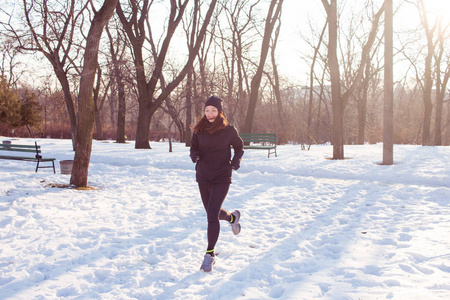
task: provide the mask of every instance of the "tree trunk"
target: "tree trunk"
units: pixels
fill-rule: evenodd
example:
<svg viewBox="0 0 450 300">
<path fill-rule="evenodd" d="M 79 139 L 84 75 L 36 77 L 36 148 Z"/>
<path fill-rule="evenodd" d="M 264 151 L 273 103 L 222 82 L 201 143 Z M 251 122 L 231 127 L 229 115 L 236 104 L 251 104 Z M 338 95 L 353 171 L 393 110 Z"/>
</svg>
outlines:
<svg viewBox="0 0 450 300">
<path fill-rule="evenodd" d="M 152 100 L 147 100 L 154 95 L 149 95 L 147 90 L 147 86 L 144 68 L 144 62 L 142 54 L 142 49 L 134 49 L 135 56 L 136 78 L 138 93 L 138 99 L 139 105 L 137 125 L 136 132 L 135 149 L 151 149 L 149 142 L 149 129 L 151 116 L 150 115 L 150 106 Z"/>
<path fill-rule="evenodd" d="M 446 144 L 444 145 L 449 146 L 450 144 L 450 101 L 448 101 L 447 104 L 447 121 L 445 126 L 446 130 Z"/>
<path fill-rule="evenodd" d="M 440 19 L 439 25 L 438 42 L 439 46 L 435 64 L 436 68 L 436 98 L 435 121 L 435 127 L 434 146 L 442 146 L 442 117 L 444 105 L 444 101 L 447 89 L 447 85 L 449 81 L 450 77 L 450 68 L 449 63 L 443 73 L 441 70 L 441 65 L 443 62 L 443 57 L 445 53 L 444 38 L 444 34 L 448 27 L 448 26 L 442 29 L 442 19 Z"/>
<path fill-rule="evenodd" d="M 136 136 L 135 149 L 151 149 L 149 141 L 150 127 L 151 116 L 150 115 L 150 110 L 144 106 L 145 107 L 139 107 L 136 132 Z"/>
<path fill-rule="evenodd" d="M 317 137 L 319 136 L 320 127 L 322 118 L 321 119 L 322 103 L 323 101 L 325 108 L 326 113 L 327 111 L 327 117 L 328 121 L 330 118 L 329 114 L 329 110 L 327 107 L 325 99 L 324 90 L 324 80 L 326 72 L 324 68 L 321 78 L 320 85 L 320 89 L 317 113 L 317 121 L 316 126 L 314 132 L 314 136 Z M 308 150 L 310 149 L 310 145 L 308 145 Z"/>
<path fill-rule="evenodd" d="M 424 105 L 423 119 L 422 138 L 422 146 L 431 145 L 431 135 L 430 131 L 431 127 L 431 123 L 432 109 L 433 107 L 431 99 L 433 79 L 432 81 L 431 66 L 432 53 L 427 54 L 425 70 L 424 79 L 423 101 Z"/>
<path fill-rule="evenodd" d="M 185 105 L 186 109 L 185 118 L 185 131 L 180 133 L 180 138 L 185 137 L 179 141 L 181 142 L 185 142 L 186 147 L 191 147 L 191 137 L 192 133 L 191 129 L 192 117 L 192 96 L 194 87 L 193 84 L 193 67 L 188 69 L 186 77 L 186 90 Z M 195 44 L 195 40 L 196 30 L 200 12 L 199 9 L 199 2 L 195 1 L 194 4 L 194 8 L 192 25 L 192 29 L 190 35 L 186 31 L 189 41 L 188 45 L 191 51 Z"/>
<path fill-rule="evenodd" d="M 96 138 L 98 140 L 104 140 L 102 128 L 102 124 L 101 120 L 100 111 L 97 109 L 95 109 L 95 120 Z"/>
<path fill-rule="evenodd" d="M 92 139 L 94 123 L 94 105 L 92 96 L 96 70 L 98 62 L 98 52 L 100 40 L 104 27 L 111 17 L 113 13 L 118 0 L 105 0 L 101 9 L 95 13 L 87 38 L 84 56 L 83 70 L 81 76 L 79 90 L 79 104 L 78 108 L 79 116 L 79 124 L 77 132 L 77 144 L 70 183 L 78 187 L 87 187 L 88 172 L 92 146 Z"/>
<path fill-rule="evenodd" d="M 358 101 L 358 144 L 363 145 L 365 141 L 365 132 L 367 116 L 367 109 L 368 93 L 370 78 L 370 60 L 367 60 L 365 72 L 365 76 L 362 85 L 362 93 L 358 93 L 358 97 L 361 97 Z"/>
<path fill-rule="evenodd" d="M 123 81 L 121 77 L 121 73 L 119 71 L 118 77 L 116 77 L 116 81 L 118 89 L 118 104 L 117 119 L 117 123 L 116 142 L 119 143 L 125 143 L 126 141 L 125 129 L 126 113 L 126 104 L 125 89 Z"/>
<path fill-rule="evenodd" d="M 393 5 L 392 0 L 385 0 L 385 51 L 384 86 L 385 95 L 384 93 L 383 130 L 383 165 L 393 165 Z"/>
<path fill-rule="evenodd" d="M 95 119 L 96 139 L 99 140 L 104 140 L 102 128 L 101 115 L 100 113 L 102 109 L 104 101 L 100 101 L 100 104 L 99 101 L 99 97 L 101 82 L 101 77 L 102 71 L 99 65 L 97 68 L 98 72 L 97 73 L 97 82 L 95 87 L 93 90 L 94 109 L 95 111 Z"/>
<path fill-rule="evenodd" d="M 337 31 L 338 27 L 337 16 L 337 0 L 332 0 L 329 5 L 326 0 L 322 0 L 323 3 L 327 12 L 329 33 L 328 56 L 328 64 L 330 72 L 332 102 L 333 120 L 333 136 L 332 140 L 333 148 L 333 159 L 344 159 L 344 129 L 343 125 L 344 103 L 341 95 L 340 74 L 337 53 L 337 38 L 338 40 Z"/>
<path fill-rule="evenodd" d="M 110 33 L 108 26 L 106 26 L 106 31 L 109 39 L 110 47 L 110 52 L 113 65 L 112 67 L 113 69 L 114 79 L 117 86 L 118 102 L 117 120 L 116 143 L 125 143 L 126 140 L 125 135 L 126 108 L 125 88 L 123 80 L 117 53 L 114 48 L 115 43 L 111 34 Z"/>
<path fill-rule="evenodd" d="M 422 24 L 425 30 L 427 41 L 427 50 L 428 52 L 425 61 L 424 79 L 423 96 L 424 108 L 422 136 L 422 146 L 431 145 L 431 135 L 430 131 L 431 127 L 431 123 L 432 109 L 433 107 L 431 98 L 433 81 L 432 74 L 432 61 L 434 53 L 434 47 L 433 37 L 436 25 L 431 29 L 429 27 L 426 9 L 424 5 L 423 0 L 419 0 L 419 4 L 421 13 L 422 20 Z"/>
<path fill-rule="evenodd" d="M 276 57 L 275 52 L 279 36 L 281 24 L 279 24 L 276 30 L 275 37 L 273 40 L 273 44 L 271 48 L 271 60 L 272 64 L 274 81 L 273 88 L 276 100 L 277 106 L 278 116 L 281 127 L 281 131 L 284 133 L 285 132 L 284 127 L 283 109 L 282 104 L 280 87 L 280 83 L 278 70 L 276 61 Z M 285 136 L 281 136 L 282 141 L 284 137 Z"/>
<path fill-rule="evenodd" d="M 442 121 L 443 101 L 443 99 L 436 99 L 435 121 L 434 143 L 432 144 L 435 146 L 441 146 L 442 144 L 442 131 L 441 127 Z"/>
<path fill-rule="evenodd" d="M 180 142 L 184 142 L 186 138 L 185 137 L 185 130 L 184 125 L 182 121 L 179 116 L 179 114 L 174 106 L 172 105 L 170 97 L 167 97 L 166 101 L 165 102 L 167 109 L 166 113 L 167 112 L 172 119 L 171 125 L 173 123 L 176 125 L 180 136 Z M 170 131 L 171 126 L 170 124 L 169 129 L 169 136 L 171 132 L 171 129 Z"/>
<path fill-rule="evenodd" d="M 328 22 L 326 22 L 322 30 L 319 38 L 318 43 L 314 50 L 314 54 L 312 60 L 310 68 L 309 89 L 308 118 L 307 121 L 308 146 L 311 146 L 315 138 L 312 137 L 316 135 L 317 130 L 315 134 L 312 129 L 312 117 L 314 90 L 314 72 L 315 66 L 321 45 L 323 42 L 323 38 L 326 31 L 327 26 Z M 320 122 L 320 108 L 319 113 L 317 120 L 317 122 Z M 319 99 L 319 104 L 320 106 L 321 99 Z"/>
<path fill-rule="evenodd" d="M 190 147 L 191 145 L 191 139 L 192 133 L 191 129 L 192 117 L 192 89 L 193 91 L 192 80 L 193 74 L 192 70 L 190 70 L 187 75 L 186 92 L 185 104 L 186 108 L 186 114 L 185 125 L 186 123 L 185 143 L 186 147 Z"/>
<path fill-rule="evenodd" d="M 67 110 L 68 113 L 72 137 L 72 146 L 74 151 L 76 150 L 77 140 L 77 120 L 76 116 L 74 103 L 70 89 L 70 85 L 67 78 L 67 74 L 64 71 L 62 66 L 58 62 L 56 66 L 54 63 L 54 70 L 58 79 L 62 87 L 63 92 Z"/>
</svg>

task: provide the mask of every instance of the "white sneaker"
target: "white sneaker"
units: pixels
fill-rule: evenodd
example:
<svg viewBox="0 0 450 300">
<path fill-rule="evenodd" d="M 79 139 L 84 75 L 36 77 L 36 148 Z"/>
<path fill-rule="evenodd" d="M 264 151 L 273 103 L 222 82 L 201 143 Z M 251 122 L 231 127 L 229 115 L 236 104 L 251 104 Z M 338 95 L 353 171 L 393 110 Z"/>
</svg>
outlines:
<svg viewBox="0 0 450 300">
<path fill-rule="evenodd" d="M 232 220 L 235 222 L 231 223 L 230 222 L 231 228 L 232 230 L 235 235 L 237 235 L 239 234 L 241 230 L 241 226 L 239 222 L 240 218 L 240 212 L 237 210 L 235 210 L 232 214 L 234 219 Z"/>
<path fill-rule="evenodd" d="M 205 272 L 209 272 L 212 271 L 212 267 L 215 263 L 215 257 L 211 256 L 212 255 L 208 253 L 206 254 L 205 254 L 203 262 L 200 269 L 201 270 Z"/>
</svg>

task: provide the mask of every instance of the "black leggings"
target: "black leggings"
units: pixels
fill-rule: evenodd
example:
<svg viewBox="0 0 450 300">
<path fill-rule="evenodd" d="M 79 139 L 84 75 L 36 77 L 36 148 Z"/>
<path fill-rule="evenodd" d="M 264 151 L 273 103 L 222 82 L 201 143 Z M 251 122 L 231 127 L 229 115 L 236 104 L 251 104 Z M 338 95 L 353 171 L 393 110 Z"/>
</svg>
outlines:
<svg viewBox="0 0 450 300">
<path fill-rule="evenodd" d="M 203 204 L 207 213 L 208 228 L 207 229 L 208 244 L 207 251 L 213 250 L 218 239 L 220 231 L 220 224 L 219 220 L 231 221 L 231 214 L 226 211 L 227 210 L 221 208 L 230 186 L 230 183 L 209 184 L 207 183 L 198 183 L 201 196 Z"/>
</svg>

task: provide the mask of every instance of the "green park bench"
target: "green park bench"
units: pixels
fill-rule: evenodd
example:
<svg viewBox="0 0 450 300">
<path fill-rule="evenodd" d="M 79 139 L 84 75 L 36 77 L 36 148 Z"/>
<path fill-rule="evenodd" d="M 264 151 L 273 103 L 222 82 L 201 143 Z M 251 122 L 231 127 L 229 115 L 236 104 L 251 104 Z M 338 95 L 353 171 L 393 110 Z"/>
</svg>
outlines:
<svg viewBox="0 0 450 300">
<path fill-rule="evenodd" d="M 43 158 L 41 154 L 41 147 L 37 145 L 37 142 L 35 142 L 35 145 L 22 145 L 2 142 L 0 145 L 0 151 L 6 151 L 11 152 L 15 155 L 0 155 L 0 159 L 17 160 L 24 161 L 37 162 L 36 169 L 36 173 L 39 168 L 53 168 L 55 174 L 55 163 L 54 165 L 55 158 Z M 53 165 L 43 165 L 45 166 L 39 165 L 43 162 L 51 162 Z"/>
<path fill-rule="evenodd" d="M 276 144 L 278 140 L 276 134 L 272 133 L 241 133 L 239 134 L 242 139 L 244 143 L 244 149 L 257 149 L 268 150 L 268 159 L 270 156 L 270 154 L 275 154 L 275 157 L 277 157 L 276 149 L 277 145 Z"/>
</svg>

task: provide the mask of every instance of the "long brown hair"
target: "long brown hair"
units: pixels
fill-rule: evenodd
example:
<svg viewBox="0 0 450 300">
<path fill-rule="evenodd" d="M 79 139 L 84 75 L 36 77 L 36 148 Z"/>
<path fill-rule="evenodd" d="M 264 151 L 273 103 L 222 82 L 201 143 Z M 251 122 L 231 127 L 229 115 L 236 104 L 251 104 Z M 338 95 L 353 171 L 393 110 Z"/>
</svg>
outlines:
<svg viewBox="0 0 450 300">
<path fill-rule="evenodd" d="M 214 121 L 213 123 L 209 122 L 205 115 L 200 119 L 194 127 L 193 130 L 196 133 L 200 133 L 205 132 L 209 134 L 213 134 L 215 132 L 225 128 L 228 124 L 223 111 L 222 111 Z"/>
</svg>

